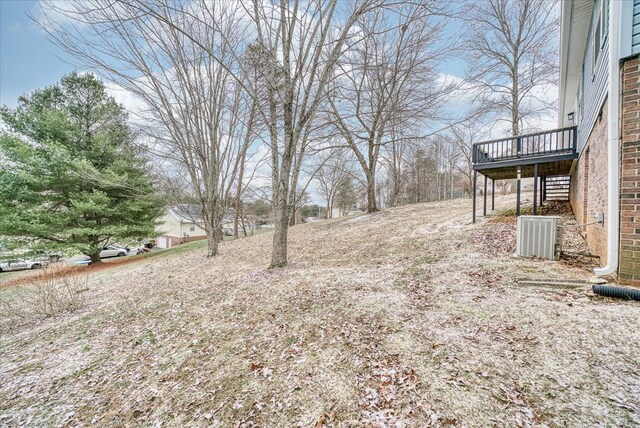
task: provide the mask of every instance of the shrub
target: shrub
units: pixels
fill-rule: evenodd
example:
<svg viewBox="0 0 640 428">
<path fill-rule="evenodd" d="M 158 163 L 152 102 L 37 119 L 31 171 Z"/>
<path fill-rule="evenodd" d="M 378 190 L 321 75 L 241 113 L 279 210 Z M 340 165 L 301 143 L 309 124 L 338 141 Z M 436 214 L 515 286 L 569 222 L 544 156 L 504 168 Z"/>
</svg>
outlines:
<svg viewBox="0 0 640 428">
<path fill-rule="evenodd" d="M 3 318 L 26 321 L 48 318 L 61 313 L 77 311 L 85 304 L 84 292 L 88 290 L 89 278 L 87 273 L 78 272 L 80 270 L 54 266 L 48 266 L 32 279 L 31 283 L 16 287 L 9 291 L 5 291 L 0 299 L 0 314 Z"/>
</svg>

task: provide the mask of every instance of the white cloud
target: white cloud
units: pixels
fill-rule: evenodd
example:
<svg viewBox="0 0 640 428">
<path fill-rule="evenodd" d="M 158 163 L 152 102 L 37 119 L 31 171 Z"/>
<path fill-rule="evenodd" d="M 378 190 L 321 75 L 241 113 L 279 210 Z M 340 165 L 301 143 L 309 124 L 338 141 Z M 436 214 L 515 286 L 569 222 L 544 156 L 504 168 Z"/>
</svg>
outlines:
<svg viewBox="0 0 640 428">
<path fill-rule="evenodd" d="M 107 81 L 105 84 L 105 88 L 108 94 L 112 96 L 116 101 L 124 106 L 126 110 L 134 116 L 140 115 L 147 107 L 146 103 L 139 97 L 133 93 L 112 82 Z"/>
<path fill-rule="evenodd" d="M 77 1 L 71 0 L 37 0 L 33 8 L 31 13 L 33 17 L 39 25 L 47 27 L 72 24 L 76 26 L 82 26 L 82 23 L 73 19 L 73 14 L 77 12 Z"/>
</svg>

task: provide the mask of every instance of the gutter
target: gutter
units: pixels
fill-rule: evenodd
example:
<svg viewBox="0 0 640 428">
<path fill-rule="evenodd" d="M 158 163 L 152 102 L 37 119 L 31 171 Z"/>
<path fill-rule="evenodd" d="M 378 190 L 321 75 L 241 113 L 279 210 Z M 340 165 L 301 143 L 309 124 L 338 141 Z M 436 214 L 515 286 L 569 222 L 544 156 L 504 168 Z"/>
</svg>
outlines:
<svg viewBox="0 0 640 428">
<path fill-rule="evenodd" d="M 619 96 L 620 74 L 618 56 L 620 47 L 621 17 L 622 10 L 620 1 L 610 1 L 609 44 L 608 115 L 608 161 L 607 165 L 608 171 L 608 194 L 607 245 L 607 265 L 601 268 L 594 269 L 594 273 L 599 276 L 612 274 L 618 270 L 619 248 L 619 174 L 620 170 L 619 149 Z"/>
</svg>

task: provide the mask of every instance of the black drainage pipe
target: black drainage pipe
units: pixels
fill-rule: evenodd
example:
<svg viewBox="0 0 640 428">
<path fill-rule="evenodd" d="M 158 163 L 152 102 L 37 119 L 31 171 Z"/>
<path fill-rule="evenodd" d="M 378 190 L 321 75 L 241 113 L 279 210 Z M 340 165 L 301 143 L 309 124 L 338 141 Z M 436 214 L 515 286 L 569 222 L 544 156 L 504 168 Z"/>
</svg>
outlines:
<svg viewBox="0 0 640 428">
<path fill-rule="evenodd" d="M 634 289 L 619 287 L 603 285 L 593 285 L 592 289 L 594 293 L 604 296 L 620 298 L 625 299 L 640 300 L 640 289 Z"/>
</svg>

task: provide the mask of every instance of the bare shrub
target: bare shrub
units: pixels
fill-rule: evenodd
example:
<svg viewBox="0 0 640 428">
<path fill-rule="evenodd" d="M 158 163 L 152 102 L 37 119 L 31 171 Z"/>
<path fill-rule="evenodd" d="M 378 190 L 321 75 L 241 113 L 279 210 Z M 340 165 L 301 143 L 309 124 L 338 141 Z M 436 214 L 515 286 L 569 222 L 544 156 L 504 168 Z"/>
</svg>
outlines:
<svg viewBox="0 0 640 428">
<path fill-rule="evenodd" d="M 76 269 L 70 269 L 53 266 L 49 266 L 36 276 L 30 284 L 19 286 L 12 290 L 3 292 L 4 296 L 0 296 L 0 318 L 12 321 L 28 321 L 48 318 L 64 312 L 73 312 L 81 308 L 85 302 L 84 292 L 88 290 L 89 277 L 87 273 L 80 272 Z"/>
</svg>

